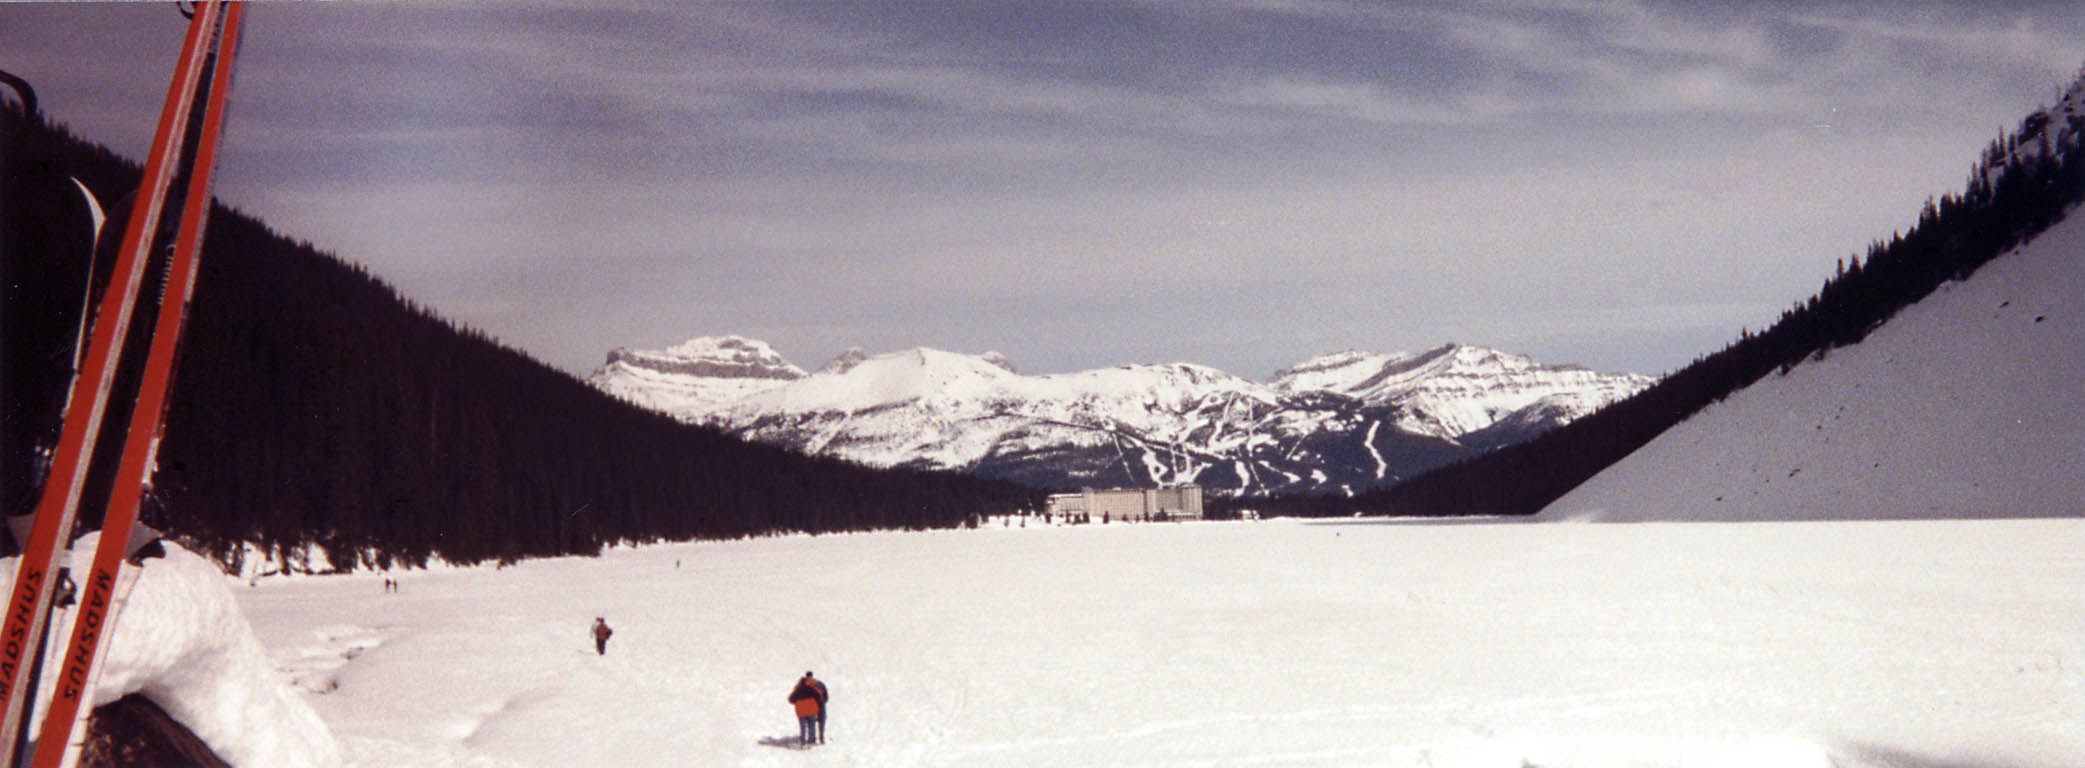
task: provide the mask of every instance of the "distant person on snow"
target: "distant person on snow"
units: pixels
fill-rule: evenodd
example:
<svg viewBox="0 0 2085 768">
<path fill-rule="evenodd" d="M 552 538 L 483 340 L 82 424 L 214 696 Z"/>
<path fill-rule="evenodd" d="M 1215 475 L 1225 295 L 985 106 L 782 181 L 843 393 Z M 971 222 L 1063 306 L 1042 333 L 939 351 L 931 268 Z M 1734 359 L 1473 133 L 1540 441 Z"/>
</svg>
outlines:
<svg viewBox="0 0 2085 768">
<path fill-rule="evenodd" d="M 598 655 L 605 655 L 605 646 L 613 632 L 605 622 L 605 618 L 597 617 L 596 622 L 592 628 L 592 634 L 596 644 Z"/>
<path fill-rule="evenodd" d="M 793 689 L 788 698 L 798 718 L 800 727 L 800 746 L 808 746 L 813 743 L 822 743 L 821 735 L 824 704 L 824 685 L 816 680 L 811 672 L 807 671 Z"/>
</svg>

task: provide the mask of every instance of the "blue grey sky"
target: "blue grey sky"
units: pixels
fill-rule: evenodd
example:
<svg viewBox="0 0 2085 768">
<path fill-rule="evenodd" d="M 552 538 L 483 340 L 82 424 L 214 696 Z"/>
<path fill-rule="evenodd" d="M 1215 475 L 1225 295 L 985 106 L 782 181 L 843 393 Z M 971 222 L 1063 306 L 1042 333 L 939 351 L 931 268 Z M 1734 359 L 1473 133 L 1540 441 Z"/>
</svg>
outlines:
<svg viewBox="0 0 2085 768">
<path fill-rule="evenodd" d="M 851 347 L 999 350 L 1032 374 L 1147 362 L 1198 362 L 1257 379 L 1320 352 L 1416 350 L 1455 340 L 1612 370 L 1662 374 L 1722 345 L 1813 292 L 1838 261 L 1911 224 L 1925 199 L 1959 190 L 1982 146 L 2062 90 L 2085 63 L 2085 5 L 1988 3 L 1343 2 L 1338 0 L 1101 0 L 1094 2 L 739 2 L 651 4 L 261 3 L 251 10 L 217 194 L 282 231 L 367 267 L 417 301 L 580 376 L 615 346 L 663 347 L 694 336 L 736 333 L 766 340 L 807 368 Z M 52 117 L 133 157 L 143 154 L 183 27 L 167 5 L 0 4 L 0 66 L 30 79 Z"/>
</svg>

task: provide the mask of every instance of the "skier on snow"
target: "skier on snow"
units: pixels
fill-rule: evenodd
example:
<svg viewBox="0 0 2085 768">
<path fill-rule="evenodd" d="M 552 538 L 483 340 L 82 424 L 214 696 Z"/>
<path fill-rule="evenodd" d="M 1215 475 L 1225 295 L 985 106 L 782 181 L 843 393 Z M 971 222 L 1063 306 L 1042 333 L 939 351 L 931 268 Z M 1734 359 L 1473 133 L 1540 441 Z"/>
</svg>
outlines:
<svg viewBox="0 0 2085 768">
<path fill-rule="evenodd" d="M 605 622 L 605 618 L 598 617 L 592 628 L 592 632 L 597 648 L 597 654 L 605 656 L 605 645 L 613 632 Z"/>
</svg>

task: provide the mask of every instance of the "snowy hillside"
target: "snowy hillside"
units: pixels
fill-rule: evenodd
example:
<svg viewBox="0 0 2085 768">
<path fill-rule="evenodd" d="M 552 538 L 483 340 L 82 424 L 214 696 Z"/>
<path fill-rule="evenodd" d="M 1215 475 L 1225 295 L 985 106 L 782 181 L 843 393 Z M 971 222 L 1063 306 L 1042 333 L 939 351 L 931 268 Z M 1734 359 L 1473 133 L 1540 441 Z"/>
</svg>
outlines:
<svg viewBox="0 0 2085 768">
<path fill-rule="evenodd" d="M 1685 421 L 1545 509 L 1543 518 L 1575 520 L 1717 520 L 2057 516 L 2085 515 L 2085 409 L 2076 407 L 2085 373 L 2085 217 L 2074 214 L 2029 242 L 1903 311 L 1860 342 L 1765 379 Z"/>
<path fill-rule="evenodd" d="M 1350 765 L 1473 768 L 1680 766 L 1735 768 L 2069 768 L 2085 750 L 2084 520 L 2036 521 L 1597 526 L 1270 522 L 1015 528 L 774 538 L 670 545 L 490 568 L 404 573 L 401 591 L 385 595 L 379 574 L 267 581 L 237 594 L 263 643 L 302 680 L 305 694 L 358 768 L 565 766 L 1097 766 Z M 832 687 L 828 745 L 799 751 L 785 693 L 807 668 Z M 615 629 L 604 656 L 596 654 L 586 629 L 600 615 Z"/>
<path fill-rule="evenodd" d="M 1214 489 L 1246 492 L 1348 490 L 1377 485 L 1485 448 L 1523 439 L 1641 389 L 1650 379 L 1538 364 L 1527 357 L 1453 344 L 1418 354 L 1341 353 L 1310 360 L 1261 383 L 1190 364 L 1137 365 L 1042 376 L 1021 375 L 998 353 L 974 356 L 923 348 L 871 356 L 855 350 L 807 375 L 760 342 L 734 337 L 696 340 L 663 352 L 617 350 L 589 381 L 604 391 L 691 422 L 717 425 L 748 437 L 879 466 L 909 466 L 974 471 L 1052 487 L 1192 482 Z"/>
</svg>

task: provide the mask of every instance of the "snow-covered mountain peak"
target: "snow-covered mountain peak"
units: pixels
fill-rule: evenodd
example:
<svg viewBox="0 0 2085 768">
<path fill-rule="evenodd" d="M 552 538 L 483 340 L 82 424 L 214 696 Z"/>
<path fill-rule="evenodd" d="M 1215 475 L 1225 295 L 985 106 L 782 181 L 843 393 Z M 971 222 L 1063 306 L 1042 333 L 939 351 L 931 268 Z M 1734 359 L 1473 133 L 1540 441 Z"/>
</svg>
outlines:
<svg viewBox="0 0 2085 768">
<path fill-rule="evenodd" d="M 1531 358 L 1487 348 L 1450 343 L 1418 354 L 1391 360 L 1368 378 L 1350 387 L 1355 394 L 1365 396 L 1392 388 L 1408 387 L 1422 380 L 1442 377 L 1469 378 L 1523 373 L 1538 366 Z"/>
<path fill-rule="evenodd" d="M 1343 390 L 1355 383 L 1366 379 L 1392 362 L 1412 357 L 1406 353 L 1381 354 L 1349 349 L 1317 356 L 1278 371 L 1269 379 L 1269 384 L 1279 390 L 1289 392 L 1328 390 L 1333 391 Z"/>
<path fill-rule="evenodd" d="M 1451 342 L 1422 352 L 1373 353 L 1349 350 L 1319 356 L 1277 372 L 1269 383 L 1284 391 L 1325 390 L 1358 395 L 1366 392 L 1432 375 L 1451 374 L 1463 375 L 1521 371 L 1537 366 L 1531 358 L 1488 348 L 1464 345 Z"/>
<path fill-rule="evenodd" d="M 1344 350 L 1328 353 L 1311 358 L 1276 372 L 1271 378 L 1278 381 L 1286 378 L 1320 372 L 1334 370 L 1365 361 L 1371 354 L 1350 348 Z"/>
<path fill-rule="evenodd" d="M 620 363 L 660 373 L 717 378 L 737 378 L 791 380 L 805 376 L 805 371 L 790 363 L 765 342 L 738 336 L 697 337 L 664 350 L 639 350 L 620 348 L 610 352 L 603 368 L 608 369 Z"/>
<path fill-rule="evenodd" d="M 1148 363 L 1116 366 L 1112 370 L 1120 373 L 1122 378 L 1144 377 L 1158 379 L 1172 379 L 1193 382 L 1223 382 L 1246 381 L 1239 377 L 1209 366 L 1191 363 Z"/>
<path fill-rule="evenodd" d="M 790 363 L 765 342 L 738 336 L 698 337 L 664 350 L 614 349 L 588 379 L 598 389 L 644 407 L 688 418 L 749 394 L 782 385 L 806 377 L 806 372 Z"/>
<path fill-rule="evenodd" d="M 736 335 L 697 337 L 668 348 L 665 353 L 681 356 L 750 361 L 761 360 L 781 360 L 780 356 L 767 342 Z"/>
<path fill-rule="evenodd" d="M 1648 386 L 1652 379 L 1631 374 L 1603 374 L 1575 365 L 1547 365 L 1525 355 L 1452 342 L 1418 353 L 1377 354 L 1350 350 L 1319 356 L 1276 373 L 1269 385 L 1288 395 L 1321 390 L 1349 397 L 1374 406 L 1399 406 L 1405 413 L 1397 424 L 1408 431 L 1452 439 L 1495 425 L 1519 413 L 1523 422 L 1539 416 L 1559 424 Z"/>
<path fill-rule="evenodd" d="M 843 374 L 870 357 L 862 347 L 856 346 L 848 348 L 827 363 L 817 371 L 821 374 Z"/>
<path fill-rule="evenodd" d="M 987 362 L 1003 369 L 1011 373 L 1020 373 L 1012 361 L 1002 353 L 997 350 L 991 350 L 984 353 L 980 358 Z"/>
<path fill-rule="evenodd" d="M 1431 386 L 1443 381 L 1472 380 L 1510 380 L 1532 376 L 1576 379 L 1603 376 L 1581 366 L 1542 364 L 1528 356 L 1485 347 L 1450 343 L 1418 353 L 1371 353 L 1349 350 L 1320 356 L 1279 371 L 1268 383 L 1282 392 L 1325 390 L 1371 400 L 1395 397 L 1416 386 Z"/>
<path fill-rule="evenodd" d="M 845 365 L 829 365 L 817 374 L 786 386 L 756 393 L 734 406 L 734 411 L 855 413 L 929 398 L 952 399 L 987 396 L 1017 375 L 984 356 L 961 354 L 921 346 L 898 352 L 860 357 Z M 842 355 L 843 361 L 854 356 Z"/>
</svg>

